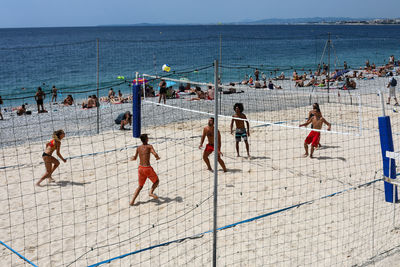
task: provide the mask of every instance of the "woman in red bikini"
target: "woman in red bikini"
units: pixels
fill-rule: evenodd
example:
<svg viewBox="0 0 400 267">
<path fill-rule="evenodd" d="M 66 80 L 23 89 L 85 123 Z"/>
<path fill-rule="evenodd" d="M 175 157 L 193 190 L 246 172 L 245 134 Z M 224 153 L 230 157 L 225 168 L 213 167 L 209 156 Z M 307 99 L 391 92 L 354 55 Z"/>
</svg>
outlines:
<svg viewBox="0 0 400 267">
<path fill-rule="evenodd" d="M 42 155 L 43 160 L 45 164 L 46 171 L 44 175 L 42 177 L 36 184 L 37 186 L 41 186 L 41 183 L 48 177 L 50 182 L 54 182 L 54 179 L 52 178 L 52 174 L 56 169 L 59 166 L 60 162 L 53 156 L 52 155 L 55 150 L 57 154 L 57 155 L 62 161 L 66 162 L 66 159 L 64 159 L 60 152 L 61 142 L 61 141 L 65 136 L 65 134 L 63 130 L 58 130 L 53 133 L 52 137 L 53 139 L 46 144 L 46 147 L 44 152 Z"/>
</svg>

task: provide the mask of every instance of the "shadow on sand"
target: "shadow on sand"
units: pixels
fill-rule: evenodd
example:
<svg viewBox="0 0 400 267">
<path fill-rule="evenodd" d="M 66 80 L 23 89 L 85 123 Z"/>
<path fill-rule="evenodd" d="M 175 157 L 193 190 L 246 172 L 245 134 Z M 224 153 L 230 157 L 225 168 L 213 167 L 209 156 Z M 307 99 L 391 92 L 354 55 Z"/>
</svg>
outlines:
<svg viewBox="0 0 400 267">
<path fill-rule="evenodd" d="M 262 160 L 271 159 L 270 157 L 262 156 L 252 156 L 251 155 L 250 160 L 258 160 L 258 159 Z"/>
<path fill-rule="evenodd" d="M 319 150 L 323 150 L 327 149 L 340 148 L 340 146 L 336 146 L 323 145 L 317 149 Z"/>
<path fill-rule="evenodd" d="M 183 201 L 182 197 L 178 196 L 174 198 L 164 197 L 162 197 L 158 196 L 158 199 L 154 199 L 152 198 L 146 201 L 139 201 L 134 204 L 134 206 L 137 206 L 142 204 L 151 203 L 155 203 L 158 205 L 167 204 L 174 201 L 178 203 L 184 202 Z"/>
<path fill-rule="evenodd" d="M 90 184 L 90 182 L 75 182 L 71 181 L 61 180 L 62 181 L 58 181 L 54 183 L 49 183 L 48 186 L 58 186 L 65 187 L 70 185 L 73 186 L 83 186 L 87 184 Z"/>
<path fill-rule="evenodd" d="M 319 156 L 321 157 L 316 157 L 316 159 L 321 160 L 330 160 L 337 159 L 342 161 L 344 162 L 348 161 L 343 157 L 332 157 L 334 158 L 325 156 Z"/>
</svg>

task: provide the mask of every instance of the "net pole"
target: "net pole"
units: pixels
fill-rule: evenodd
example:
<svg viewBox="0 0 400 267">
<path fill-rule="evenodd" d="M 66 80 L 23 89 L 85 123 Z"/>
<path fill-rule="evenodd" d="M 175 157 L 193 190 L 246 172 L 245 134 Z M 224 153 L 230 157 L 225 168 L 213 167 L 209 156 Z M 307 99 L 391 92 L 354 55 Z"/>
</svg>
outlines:
<svg viewBox="0 0 400 267">
<path fill-rule="evenodd" d="M 221 140 L 218 140 L 218 91 L 217 93 L 218 87 L 218 60 L 214 60 L 214 81 L 215 85 L 214 94 L 214 147 L 214 191 L 213 214 L 213 267 L 217 267 L 216 261 L 217 252 L 216 254 L 217 247 L 217 207 L 218 173 L 218 164 L 219 148 L 218 150 L 219 144 L 217 143 Z"/>
<path fill-rule="evenodd" d="M 97 88 L 97 99 L 100 99 L 99 92 L 99 39 L 96 39 L 97 47 L 97 82 L 96 80 Z M 100 108 L 96 103 L 97 109 L 97 134 L 99 134 L 99 116 Z"/>
<path fill-rule="evenodd" d="M 330 56 L 331 40 L 331 36 L 330 38 L 331 33 L 329 31 L 328 36 L 329 36 L 328 41 L 328 69 L 327 78 L 328 82 L 327 80 L 328 97 L 328 104 L 329 102 L 330 85 Z"/>
<path fill-rule="evenodd" d="M 145 88 L 146 90 L 145 85 L 146 87 L 145 81 L 145 77 L 146 76 L 142 75 L 142 80 L 143 94 L 143 98 L 145 102 L 146 100 L 146 94 L 145 96 L 146 93 Z"/>
<path fill-rule="evenodd" d="M 385 111 L 385 105 L 383 93 L 379 88 L 379 94 L 381 102 L 382 112 L 382 116 L 384 117 L 386 116 Z"/>
</svg>

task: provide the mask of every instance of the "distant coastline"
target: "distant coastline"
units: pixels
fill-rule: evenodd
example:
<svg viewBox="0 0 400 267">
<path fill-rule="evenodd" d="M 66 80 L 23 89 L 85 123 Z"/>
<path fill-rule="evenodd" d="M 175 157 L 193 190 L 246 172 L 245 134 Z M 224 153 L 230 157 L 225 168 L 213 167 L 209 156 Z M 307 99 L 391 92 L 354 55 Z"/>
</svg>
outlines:
<svg viewBox="0 0 400 267">
<path fill-rule="evenodd" d="M 259 20 L 249 20 L 237 22 L 229 22 L 207 23 L 190 23 L 192 24 L 185 23 L 179 24 L 157 23 L 146 23 L 124 24 L 99 25 L 96 27 L 121 27 L 140 26 L 144 27 L 149 26 L 192 26 L 233 25 L 300 25 L 400 25 L 400 18 L 354 18 L 332 17 L 314 17 L 312 18 L 303 18 L 281 19 L 276 18 Z"/>
</svg>

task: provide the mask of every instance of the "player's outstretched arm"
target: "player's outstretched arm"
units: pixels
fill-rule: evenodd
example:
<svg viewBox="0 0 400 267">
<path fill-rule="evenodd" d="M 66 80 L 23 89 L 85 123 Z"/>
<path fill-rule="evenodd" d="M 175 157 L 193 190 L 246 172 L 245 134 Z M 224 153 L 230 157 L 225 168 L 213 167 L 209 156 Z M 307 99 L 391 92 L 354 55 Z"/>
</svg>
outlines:
<svg viewBox="0 0 400 267">
<path fill-rule="evenodd" d="M 303 124 L 300 124 L 299 127 L 303 127 L 304 125 L 304 127 L 310 124 L 311 122 L 311 118 L 307 120 L 308 121 Z"/>
</svg>

